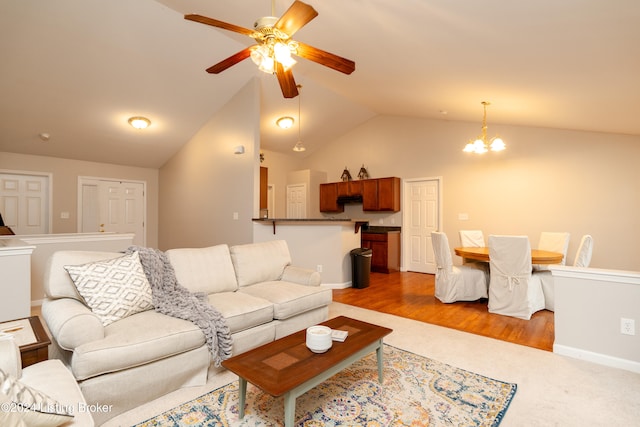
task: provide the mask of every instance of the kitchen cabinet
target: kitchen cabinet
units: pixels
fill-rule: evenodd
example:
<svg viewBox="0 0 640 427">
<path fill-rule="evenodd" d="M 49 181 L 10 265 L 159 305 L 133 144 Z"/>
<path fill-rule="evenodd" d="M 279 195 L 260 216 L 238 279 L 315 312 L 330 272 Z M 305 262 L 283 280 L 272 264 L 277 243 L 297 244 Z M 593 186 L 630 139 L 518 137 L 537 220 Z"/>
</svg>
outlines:
<svg viewBox="0 0 640 427">
<path fill-rule="evenodd" d="M 366 180 L 363 181 L 363 211 L 387 211 L 396 212 L 400 211 L 400 178 L 394 177 Z"/>
<path fill-rule="evenodd" d="M 378 211 L 399 212 L 401 204 L 400 201 L 400 178 L 396 177 L 360 180 L 344 181 L 332 183 L 320 184 L 320 212 L 344 212 L 343 201 L 338 202 L 338 198 L 358 197 L 350 202 L 362 200 L 363 211 Z"/>
<path fill-rule="evenodd" d="M 361 196 L 363 187 L 363 181 L 343 181 L 337 183 L 337 193 L 338 197 L 348 197 Z"/>
<path fill-rule="evenodd" d="M 264 167 L 260 167 L 260 210 L 268 209 L 268 168 Z"/>
<path fill-rule="evenodd" d="M 399 271 L 400 267 L 400 232 L 369 233 L 364 230 L 361 235 L 361 247 L 372 250 L 371 271 L 376 272 L 387 273 Z"/>
<path fill-rule="evenodd" d="M 338 196 L 338 183 L 326 183 L 324 184 L 320 184 L 320 212 L 328 212 L 339 213 L 344 212 L 344 205 L 338 204 L 337 200 Z"/>
</svg>

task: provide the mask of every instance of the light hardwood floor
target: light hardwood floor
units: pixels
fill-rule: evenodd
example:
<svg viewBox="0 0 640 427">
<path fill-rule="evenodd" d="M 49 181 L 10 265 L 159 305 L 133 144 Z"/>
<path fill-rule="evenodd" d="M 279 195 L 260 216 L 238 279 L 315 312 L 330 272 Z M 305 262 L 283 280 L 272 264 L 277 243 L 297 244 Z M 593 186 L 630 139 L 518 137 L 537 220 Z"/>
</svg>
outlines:
<svg viewBox="0 0 640 427">
<path fill-rule="evenodd" d="M 371 273 L 369 287 L 360 289 L 352 288 L 333 290 L 334 301 L 451 328 L 544 350 L 552 351 L 554 336 L 554 313 L 546 310 L 536 312 L 530 320 L 525 320 L 489 313 L 486 299 L 472 302 L 458 302 L 446 305 L 434 297 L 435 275 L 409 272 L 400 272 L 388 274 Z"/>
</svg>

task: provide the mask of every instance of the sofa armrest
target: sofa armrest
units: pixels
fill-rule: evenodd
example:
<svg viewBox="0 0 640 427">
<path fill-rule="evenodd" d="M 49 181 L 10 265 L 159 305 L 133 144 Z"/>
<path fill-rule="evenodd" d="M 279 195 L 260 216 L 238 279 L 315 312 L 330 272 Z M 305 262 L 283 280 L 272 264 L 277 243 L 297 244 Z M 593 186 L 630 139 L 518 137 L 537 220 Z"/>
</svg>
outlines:
<svg viewBox="0 0 640 427">
<path fill-rule="evenodd" d="M 83 344 L 103 339 L 105 335 L 104 328 L 100 319 L 87 307 L 79 301 L 69 298 L 54 299 L 45 299 L 42 306 L 42 314 L 52 335 L 59 347 L 65 350 L 72 351 L 77 347 Z"/>
<path fill-rule="evenodd" d="M 0 333 L 0 369 L 7 374 L 9 374 L 18 379 L 21 377 L 21 367 L 22 363 L 19 348 L 12 335 L 8 334 Z"/>
<path fill-rule="evenodd" d="M 321 278 L 320 274 L 316 271 L 309 269 L 302 268 L 293 266 L 286 266 L 283 272 L 282 278 L 281 280 L 309 286 L 319 286 L 321 282 Z"/>
</svg>

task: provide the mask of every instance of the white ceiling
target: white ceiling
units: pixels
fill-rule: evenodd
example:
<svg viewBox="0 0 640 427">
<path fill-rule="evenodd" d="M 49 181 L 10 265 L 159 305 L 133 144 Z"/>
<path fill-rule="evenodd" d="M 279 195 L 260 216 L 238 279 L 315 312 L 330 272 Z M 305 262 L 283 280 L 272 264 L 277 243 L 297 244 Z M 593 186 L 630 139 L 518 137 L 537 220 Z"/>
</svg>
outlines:
<svg viewBox="0 0 640 427">
<path fill-rule="evenodd" d="M 481 100 L 489 100 L 488 123 L 548 127 L 640 135 L 640 2 L 636 0 L 549 0 L 527 1 L 491 0 L 307 0 L 320 14 L 293 38 L 355 61 L 356 71 L 348 76 L 300 58 L 294 69 L 295 80 L 301 85 L 302 139 L 309 153 L 375 115 L 382 114 L 477 122 L 482 118 Z M 270 0 L 55 0 L 0 1 L 0 151 L 44 155 L 155 168 L 160 166 L 198 131 L 250 78 L 259 77 L 262 89 L 261 142 L 265 149 L 290 153 L 298 138 L 297 126 L 285 132 L 274 127 L 275 118 L 286 114 L 297 118 L 298 99 L 283 99 L 276 78 L 260 72 L 249 59 L 215 76 L 203 70 L 253 43 L 251 38 L 182 19 L 184 13 L 197 13 L 251 29 L 256 18 L 271 14 Z M 134 131 L 125 120 L 132 115 L 147 115 L 154 124 L 145 131 Z M 293 0 L 276 0 L 276 15 L 281 15 Z M 49 142 L 40 141 L 39 133 L 50 133 Z"/>
</svg>

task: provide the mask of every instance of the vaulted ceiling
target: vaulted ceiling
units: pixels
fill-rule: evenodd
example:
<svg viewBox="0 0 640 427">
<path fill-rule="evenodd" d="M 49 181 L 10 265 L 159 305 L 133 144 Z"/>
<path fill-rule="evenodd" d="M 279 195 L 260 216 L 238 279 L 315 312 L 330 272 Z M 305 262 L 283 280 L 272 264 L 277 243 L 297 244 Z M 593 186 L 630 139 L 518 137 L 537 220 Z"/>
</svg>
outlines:
<svg viewBox="0 0 640 427">
<path fill-rule="evenodd" d="M 356 61 L 356 71 L 348 76 L 301 58 L 293 68 L 296 81 L 302 85 L 301 98 L 283 99 L 276 77 L 260 72 L 248 59 L 215 76 L 204 72 L 208 67 L 252 44 L 248 37 L 182 19 L 185 13 L 197 13 L 251 29 L 256 18 L 271 15 L 271 0 L 55 0 L 16 0 L 0 2 L 0 151 L 41 155 L 158 168 L 199 130 L 249 79 L 259 78 L 261 89 L 261 145 L 266 149 L 305 156 L 373 116 L 384 114 L 481 123 L 483 99 L 492 102 L 488 114 L 490 124 L 506 124 L 640 135 L 640 3 L 636 0 L 541 0 L 533 2 L 498 0 L 307 0 L 320 14 L 293 37 L 313 46 Z M 275 127 L 275 119 L 285 114 L 297 118 L 299 100 L 302 112 L 302 139 L 308 150 L 300 155 L 290 150 L 298 139 L 298 127 L 284 131 Z M 131 129 L 126 120 L 135 114 L 150 117 L 153 126 L 142 132 Z M 275 0 L 276 16 L 283 14 L 293 0 Z M 38 137 L 42 132 L 51 135 L 46 143 Z"/>
</svg>

